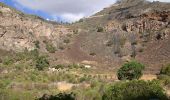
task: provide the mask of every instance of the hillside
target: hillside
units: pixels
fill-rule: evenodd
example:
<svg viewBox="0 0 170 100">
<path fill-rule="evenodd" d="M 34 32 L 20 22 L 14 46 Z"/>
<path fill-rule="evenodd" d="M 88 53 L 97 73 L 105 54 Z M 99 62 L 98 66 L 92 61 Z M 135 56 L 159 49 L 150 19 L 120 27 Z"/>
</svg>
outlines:
<svg viewBox="0 0 170 100">
<path fill-rule="evenodd" d="M 81 99 L 89 96 L 89 98 L 94 97 L 91 95 L 99 95 L 93 92 L 97 90 L 103 95 L 103 84 L 109 84 L 118 80 L 116 71 L 125 63 L 135 60 L 145 65 L 144 76 L 139 79 L 144 80 L 148 80 L 157 79 L 157 74 L 159 74 L 162 67 L 170 63 L 170 3 L 154 2 L 150 2 L 143 0 L 121 0 L 121 1 L 106 8 L 90 17 L 84 18 L 79 21 L 72 24 L 63 24 L 45 20 L 37 16 L 25 14 L 0 2 L 0 96 L 5 97 L 1 100 L 7 100 L 11 98 L 18 100 L 25 98 L 31 100 L 40 97 L 44 94 L 55 94 L 61 91 L 67 91 L 71 90 L 76 91 L 81 98 L 76 100 L 93 100 L 91 99 Z M 163 82 L 168 84 L 169 80 Z M 23 91 L 23 93 L 17 92 L 19 91 Z M 14 98 L 16 94 L 18 97 Z M 90 89 L 96 89 L 94 91 Z M 167 77 L 162 77 L 169 79 Z"/>
<path fill-rule="evenodd" d="M 113 5 L 107 8 L 88 18 L 82 19 L 82 21 L 69 25 L 65 25 L 49 22 L 42 19 L 38 17 L 31 15 L 26 15 L 22 13 L 3 4 L 1 4 L 0 11 L 1 11 L 0 24 L 1 36 L 0 41 L 0 47 L 2 50 L 18 52 L 24 51 L 25 49 L 30 50 L 38 49 L 39 52 L 46 53 L 52 59 L 59 59 L 56 61 L 51 62 L 57 64 L 77 63 L 81 63 L 88 62 L 86 63 L 99 68 L 101 67 L 105 68 L 106 67 L 116 68 L 122 64 L 122 63 L 135 58 L 140 61 L 144 63 L 147 67 L 146 73 L 148 71 L 155 73 L 165 64 L 169 63 L 170 53 L 169 43 L 170 21 L 170 7 L 168 3 L 154 2 L 153 3 L 142 0 L 137 1 L 135 0 L 124 0 L 121 2 Z M 55 48 L 52 54 L 47 50 L 49 46 L 53 49 Z M 38 48 L 35 46 L 38 45 Z"/>
<path fill-rule="evenodd" d="M 153 3 L 142 0 L 137 1 L 135 0 L 123 0 L 125 1 L 119 4 L 115 4 L 108 8 L 106 8 L 102 11 L 91 17 L 84 19 L 84 22 L 76 23 L 75 26 L 77 25 L 84 29 L 89 31 L 84 37 L 85 39 L 82 44 L 83 45 L 82 49 L 88 53 L 94 52 L 97 58 L 109 58 L 113 62 L 114 60 L 121 59 L 118 61 L 126 61 L 131 59 L 134 57 L 147 65 L 149 70 L 154 72 L 154 70 L 161 68 L 162 65 L 169 62 L 170 53 L 169 51 L 170 49 L 168 45 L 169 43 L 169 35 L 170 29 L 169 31 L 170 24 L 169 26 L 170 16 L 170 7 L 168 3 L 154 2 Z M 103 27 L 103 32 L 96 32 L 99 27 Z"/>
<path fill-rule="evenodd" d="M 52 22 L 50 22 L 46 21 L 39 17 L 32 15 L 27 15 L 14 9 L 10 8 L 7 6 L 1 3 L 0 6 L 0 16 L 1 14 L 0 21 L 0 31 L 1 29 L 0 37 L 1 35 L 0 44 L 0 48 L 6 50 L 11 51 L 9 50 L 18 51 L 22 51 L 25 49 L 32 50 L 36 48 L 34 43 L 35 41 L 39 41 L 41 46 L 42 46 L 41 51 L 43 51 L 45 52 L 43 44 L 44 44 L 43 41 L 51 42 L 54 46 L 59 47 L 60 43 L 68 34 L 73 34 L 73 30 L 72 30 L 65 26 Z"/>
</svg>

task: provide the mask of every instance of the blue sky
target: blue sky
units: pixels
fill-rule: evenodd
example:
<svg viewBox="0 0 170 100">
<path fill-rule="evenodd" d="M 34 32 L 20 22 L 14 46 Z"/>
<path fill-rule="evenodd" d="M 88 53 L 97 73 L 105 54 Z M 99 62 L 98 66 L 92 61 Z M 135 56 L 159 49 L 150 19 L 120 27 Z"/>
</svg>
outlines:
<svg viewBox="0 0 170 100">
<path fill-rule="evenodd" d="M 58 21 L 69 22 L 73 22 L 78 20 L 81 18 L 89 16 L 101 10 L 105 7 L 109 6 L 115 2 L 115 0 L 0 0 L 0 2 L 2 2 L 25 13 L 30 14 L 38 15 L 39 16 L 45 19 L 48 19 Z"/>
<path fill-rule="evenodd" d="M 108 7 L 116 2 L 116 0 L 0 0 L 0 2 L 2 2 L 10 6 L 28 14 L 32 14 L 37 15 L 45 19 L 48 19 L 58 21 L 69 22 L 73 22 L 78 20 L 81 18 L 90 16 L 106 7 Z M 158 1 L 165 2 L 170 2 L 170 0 L 160 0 Z M 155 0 L 149 0 L 152 1 L 157 1 Z"/>
<path fill-rule="evenodd" d="M 51 15 L 45 12 L 40 10 L 36 10 L 26 7 L 25 7 L 14 0 L 0 0 L 0 2 L 2 2 L 9 6 L 10 6 L 19 10 L 25 13 L 30 14 L 37 15 L 45 19 L 48 19 L 59 21 L 63 20 L 62 19 L 58 17 L 59 18 L 56 17 L 54 20 L 53 17 L 51 17 Z"/>
</svg>

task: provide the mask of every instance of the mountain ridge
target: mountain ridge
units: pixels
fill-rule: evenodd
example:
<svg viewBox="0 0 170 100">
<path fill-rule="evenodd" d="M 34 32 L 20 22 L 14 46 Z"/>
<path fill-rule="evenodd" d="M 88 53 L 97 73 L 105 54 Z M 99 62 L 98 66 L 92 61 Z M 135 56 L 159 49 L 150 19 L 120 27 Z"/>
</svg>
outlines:
<svg viewBox="0 0 170 100">
<path fill-rule="evenodd" d="M 0 21 L 1 39 L 0 48 L 5 50 L 22 51 L 26 49 L 31 50 L 37 49 L 41 52 L 44 52 L 51 56 L 52 60 L 56 56 L 62 56 L 54 63 L 73 63 L 71 62 L 81 63 L 85 61 L 95 62 L 94 66 L 100 67 L 104 67 L 109 66 L 117 68 L 122 63 L 131 59 L 135 58 L 139 60 L 149 66 L 148 69 L 152 69 L 153 66 L 156 66 L 155 69 L 160 69 L 164 61 L 158 60 L 158 63 L 153 64 L 152 57 L 156 56 L 156 50 L 149 54 L 148 46 L 154 46 L 157 41 L 161 41 L 156 45 L 167 44 L 169 39 L 169 32 L 170 12 L 169 3 L 151 2 L 146 2 L 145 0 L 135 1 L 131 2 L 131 0 L 125 0 L 121 3 L 112 5 L 111 7 L 105 9 L 90 17 L 83 19 L 78 22 L 68 25 L 47 22 L 38 18 L 31 17 L 31 18 L 19 14 L 12 11 L 6 7 L 1 6 L 0 11 L 4 11 L 0 17 Z M 55 48 L 55 54 L 51 54 L 47 49 L 48 44 L 49 45 Z M 165 60 L 164 56 L 159 52 L 160 59 Z M 41 48 L 36 48 L 36 42 L 38 42 Z M 166 62 L 168 64 L 169 53 Z M 168 46 L 163 48 L 169 50 Z M 148 61 L 144 61 L 147 57 Z M 162 52 L 162 49 L 157 50 Z M 155 70 L 153 73 L 157 73 Z"/>
</svg>

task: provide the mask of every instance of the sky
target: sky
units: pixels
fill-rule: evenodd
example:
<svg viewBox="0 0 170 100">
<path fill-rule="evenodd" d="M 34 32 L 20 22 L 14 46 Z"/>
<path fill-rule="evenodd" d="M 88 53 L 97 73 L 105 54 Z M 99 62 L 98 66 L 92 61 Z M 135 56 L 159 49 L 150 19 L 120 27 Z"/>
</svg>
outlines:
<svg viewBox="0 0 170 100">
<path fill-rule="evenodd" d="M 37 15 L 43 18 L 48 20 L 52 20 L 60 22 L 60 21 L 65 22 L 73 22 L 77 21 L 82 18 L 85 17 L 87 17 L 94 14 L 99 11 L 106 7 L 108 7 L 116 2 L 116 0 L 0 0 L 0 2 L 2 2 L 23 12 L 28 14 L 32 14 Z M 169 2 L 170 2 L 170 0 L 149 0 L 152 1 Z"/>
</svg>

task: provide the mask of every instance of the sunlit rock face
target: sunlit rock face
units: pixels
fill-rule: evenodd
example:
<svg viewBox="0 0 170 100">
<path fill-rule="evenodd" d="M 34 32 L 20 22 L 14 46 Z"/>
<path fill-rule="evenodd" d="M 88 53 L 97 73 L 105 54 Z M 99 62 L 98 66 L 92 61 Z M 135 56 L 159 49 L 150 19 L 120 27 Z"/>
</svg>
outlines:
<svg viewBox="0 0 170 100">
<path fill-rule="evenodd" d="M 2 5 L 0 7 L 0 47 L 1 49 L 18 51 L 22 51 L 26 49 L 31 50 L 35 49 L 35 45 L 34 42 L 37 41 L 43 41 L 42 38 L 43 38 L 50 41 L 57 47 L 59 40 L 60 39 L 67 34 L 71 34 L 73 33 L 72 30 L 64 26 L 57 24 L 53 24 L 35 16 L 30 15 L 26 15 L 13 9 L 6 7 L 8 6 Z"/>
</svg>

